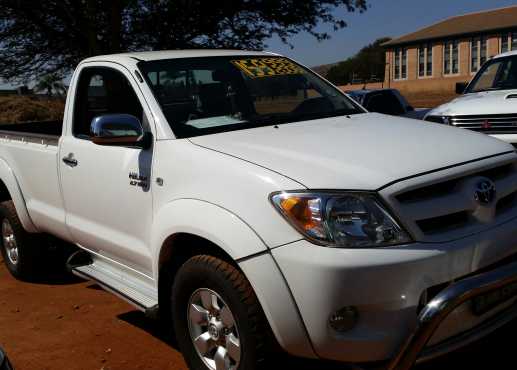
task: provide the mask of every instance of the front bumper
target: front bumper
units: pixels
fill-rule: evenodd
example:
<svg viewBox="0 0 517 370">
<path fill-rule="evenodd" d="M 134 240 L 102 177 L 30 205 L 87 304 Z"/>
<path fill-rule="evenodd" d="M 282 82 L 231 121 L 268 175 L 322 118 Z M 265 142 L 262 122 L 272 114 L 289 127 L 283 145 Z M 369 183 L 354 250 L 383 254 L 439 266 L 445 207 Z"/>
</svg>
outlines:
<svg viewBox="0 0 517 370">
<path fill-rule="evenodd" d="M 426 305 L 418 316 L 417 325 L 414 331 L 400 348 L 387 367 L 388 370 L 409 370 L 418 359 L 428 359 L 443 353 L 448 349 L 454 349 L 464 344 L 469 343 L 472 338 L 476 339 L 487 334 L 517 317 L 517 306 L 514 304 L 502 313 L 464 334 L 444 342 L 443 344 L 426 348 L 426 346 L 441 325 L 455 309 L 477 297 L 492 291 L 503 288 L 517 282 L 517 261 L 497 269 L 467 278 L 452 284 L 441 292 Z"/>
<path fill-rule="evenodd" d="M 405 246 L 377 249 L 338 249 L 318 247 L 306 241 L 301 241 L 274 249 L 272 253 L 287 281 L 316 353 L 320 358 L 355 363 L 378 361 L 406 357 L 400 355 L 400 349 L 416 329 L 417 337 L 422 329 L 419 313 L 424 292 L 431 288 L 452 282 L 489 266 L 517 252 L 516 219 L 482 233 L 448 243 L 417 243 Z M 359 318 L 355 327 L 345 332 L 336 332 L 328 324 L 329 316 L 341 308 L 354 306 L 359 311 Z M 456 315 L 450 334 L 454 335 L 467 330 L 480 323 L 475 318 Z M 458 298 L 453 291 L 446 290 L 437 296 L 420 312 L 424 313 L 436 299 L 448 292 L 446 296 L 453 299 L 454 308 Z M 517 280 L 517 267 L 512 265 L 509 275 Z M 448 312 L 451 305 L 447 304 L 447 317 L 454 315 L 457 311 Z M 439 325 L 443 318 L 439 310 Z M 424 345 L 432 338 L 433 330 Z M 419 356 L 423 347 L 418 349 Z"/>
</svg>

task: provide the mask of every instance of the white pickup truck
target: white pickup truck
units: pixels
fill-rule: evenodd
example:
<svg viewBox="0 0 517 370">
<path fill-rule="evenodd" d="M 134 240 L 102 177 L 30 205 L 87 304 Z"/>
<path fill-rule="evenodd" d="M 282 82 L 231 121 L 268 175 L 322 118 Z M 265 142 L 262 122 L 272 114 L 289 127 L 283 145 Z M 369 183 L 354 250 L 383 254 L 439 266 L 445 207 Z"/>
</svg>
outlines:
<svg viewBox="0 0 517 370">
<path fill-rule="evenodd" d="M 94 281 L 148 313 L 162 318 L 173 327 L 180 347 L 190 368 L 208 370 L 251 370 L 279 348 L 294 356 L 359 364 L 372 363 L 399 370 L 457 348 L 503 325 L 516 316 L 517 246 L 517 156 L 512 146 L 488 136 L 443 126 L 368 112 L 322 78 L 288 58 L 260 52 L 202 50 L 135 53 L 93 57 L 80 63 L 72 78 L 63 122 L 5 125 L 0 132 L 0 215 L 2 250 L 8 269 L 19 279 L 34 279 L 42 266 L 42 238 L 46 233 L 81 247 L 69 258 L 68 265 L 75 274 Z"/>
<path fill-rule="evenodd" d="M 446 124 L 487 134 L 517 146 L 517 51 L 512 51 L 495 56 L 486 62 L 474 77 L 470 83 L 458 83 L 455 90 L 461 96 L 428 112 L 424 119 L 432 122 Z"/>
</svg>

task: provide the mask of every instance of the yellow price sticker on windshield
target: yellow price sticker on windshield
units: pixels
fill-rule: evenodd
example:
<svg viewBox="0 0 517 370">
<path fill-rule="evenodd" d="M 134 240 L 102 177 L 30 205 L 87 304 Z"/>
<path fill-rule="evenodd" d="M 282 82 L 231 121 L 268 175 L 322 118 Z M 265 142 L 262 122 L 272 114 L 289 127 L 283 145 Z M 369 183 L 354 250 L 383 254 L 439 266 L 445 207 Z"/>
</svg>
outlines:
<svg viewBox="0 0 517 370">
<path fill-rule="evenodd" d="M 272 58 L 259 58 L 239 60 L 233 60 L 232 63 L 252 78 L 256 78 L 291 75 L 303 74 L 304 70 L 286 58 L 281 58 L 276 57 Z"/>
</svg>

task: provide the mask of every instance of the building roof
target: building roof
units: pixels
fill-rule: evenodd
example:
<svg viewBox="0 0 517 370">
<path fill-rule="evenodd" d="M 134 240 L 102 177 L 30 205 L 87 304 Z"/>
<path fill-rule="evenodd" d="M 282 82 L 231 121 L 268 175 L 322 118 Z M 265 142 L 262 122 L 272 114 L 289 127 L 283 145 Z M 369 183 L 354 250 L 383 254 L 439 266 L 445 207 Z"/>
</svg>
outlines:
<svg viewBox="0 0 517 370">
<path fill-rule="evenodd" d="M 416 31 L 394 39 L 383 44 L 385 46 L 392 46 L 437 39 L 442 39 L 457 36 L 471 34 L 514 28 L 517 28 L 517 5 L 508 7 L 473 13 L 466 14 L 452 17 Z"/>
</svg>

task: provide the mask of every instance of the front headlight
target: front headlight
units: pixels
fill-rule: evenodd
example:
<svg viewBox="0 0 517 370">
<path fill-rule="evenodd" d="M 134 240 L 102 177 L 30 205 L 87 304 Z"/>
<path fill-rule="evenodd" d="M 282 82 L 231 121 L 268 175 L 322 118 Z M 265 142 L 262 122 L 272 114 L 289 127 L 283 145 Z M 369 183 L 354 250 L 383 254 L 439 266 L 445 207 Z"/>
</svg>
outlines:
<svg viewBox="0 0 517 370">
<path fill-rule="evenodd" d="M 339 193 L 280 192 L 271 195 L 271 200 L 276 209 L 297 229 L 305 236 L 313 242 L 331 246 L 352 248 L 363 247 L 381 247 L 411 242 L 411 238 L 396 222 L 376 198 L 374 194 L 357 192 Z"/>
</svg>

